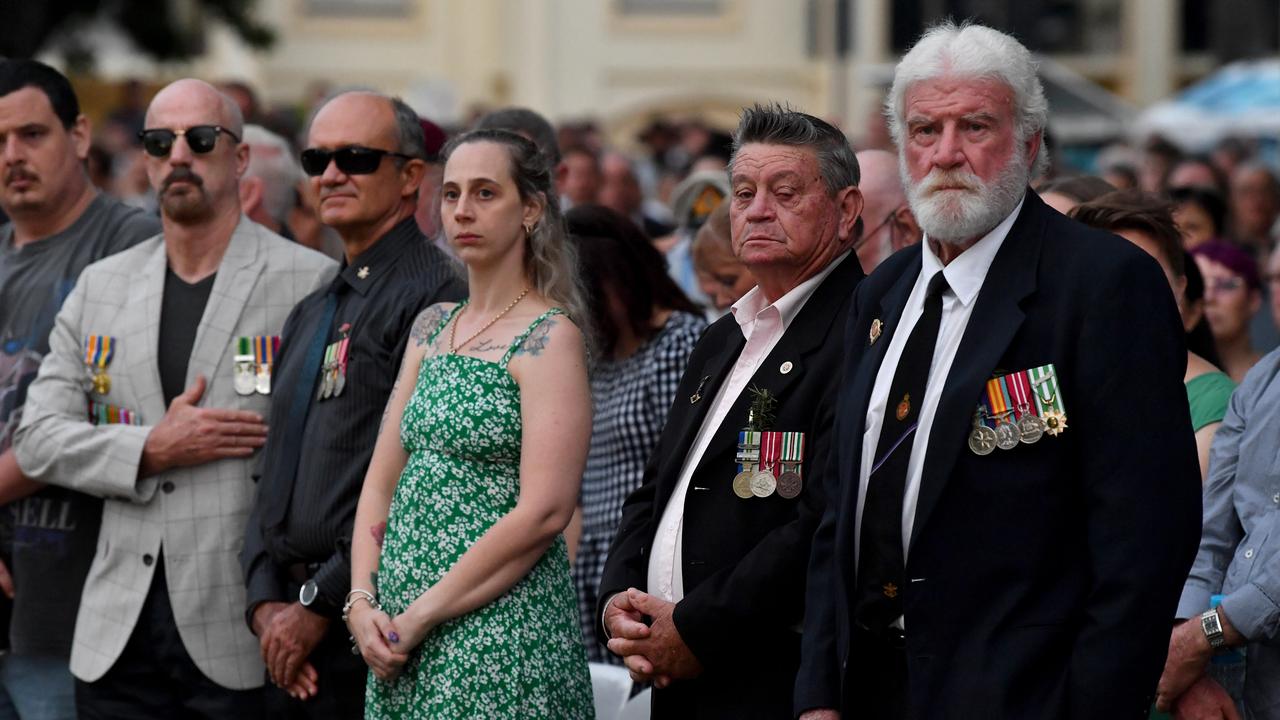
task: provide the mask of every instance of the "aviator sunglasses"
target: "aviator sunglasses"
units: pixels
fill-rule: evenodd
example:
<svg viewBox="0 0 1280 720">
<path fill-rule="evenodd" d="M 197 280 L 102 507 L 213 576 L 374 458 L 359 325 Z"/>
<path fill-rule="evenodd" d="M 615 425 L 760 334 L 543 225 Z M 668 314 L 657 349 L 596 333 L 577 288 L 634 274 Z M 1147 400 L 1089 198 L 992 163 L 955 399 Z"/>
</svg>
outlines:
<svg viewBox="0 0 1280 720">
<path fill-rule="evenodd" d="M 300 157 L 302 168 L 308 176 L 318 176 L 323 174 L 332 160 L 340 171 L 347 175 L 356 175 L 371 174 L 377 171 L 383 157 L 388 155 L 407 160 L 413 159 L 411 156 L 397 152 L 355 145 L 351 145 L 332 150 L 310 148 L 303 151 Z"/>
<path fill-rule="evenodd" d="M 177 136 L 184 136 L 192 152 L 196 154 L 206 154 L 214 149 L 219 133 L 225 133 L 239 144 L 240 138 L 226 128 L 219 125 L 198 125 L 177 131 L 165 128 L 145 129 L 137 133 L 144 149 L 151 156 L 161 158 L 168 156 Z"/>
</svg>

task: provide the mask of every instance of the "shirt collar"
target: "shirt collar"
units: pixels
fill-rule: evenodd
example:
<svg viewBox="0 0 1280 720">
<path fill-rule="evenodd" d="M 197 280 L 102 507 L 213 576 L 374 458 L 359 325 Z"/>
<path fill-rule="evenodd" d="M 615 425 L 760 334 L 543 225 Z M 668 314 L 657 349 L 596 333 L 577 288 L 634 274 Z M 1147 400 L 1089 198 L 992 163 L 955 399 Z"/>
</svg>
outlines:
<svg viewBox="0 0 1280 720">
<path fill-rule="evenodd" d="M 376 282 L 385 277 L 390 276 L 398 258 L 416 244 L 429 242 L 418 228 L 414 217 L 410 215 L 392 228 L 347 265 L 345 261 L 339 277 L 351 287 L 362 295 L 367 295 Z"/>
<path fill-rule="evenodd" d="M 1024 200 L 1020 200 L 1011 213 L 976 243 L 964 251 L 944 267 L 931 246 L 926 235 L 922 242 L 922 278 L 932 278 L 937 271 L 942 270 L 950 288 L 963 305 L 968 306 L 976 299 L 991 265 L 1021 210 Z"/>
<path fill-rule="evenodd" d="M 750 327 L 759 315 L 771 307 L 775 308 L 781 317 L 784 331 L 809 298 L 833 270 L 851 255 L 853 251 L 846 251 L 813 276 L 801 283 L 774 302 L 770 304 L 758 285 L 754 287 L 730 307 L 730 311 L 733 315 L 745 337 L 750 337 Z"/>
</svg>

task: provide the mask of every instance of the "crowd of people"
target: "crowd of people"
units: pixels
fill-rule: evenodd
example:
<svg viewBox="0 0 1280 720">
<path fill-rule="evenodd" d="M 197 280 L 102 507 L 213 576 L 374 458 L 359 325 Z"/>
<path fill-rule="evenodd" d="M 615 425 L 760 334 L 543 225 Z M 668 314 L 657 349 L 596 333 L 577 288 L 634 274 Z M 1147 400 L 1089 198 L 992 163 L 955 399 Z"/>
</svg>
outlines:
<svg viewBox="0 0 1280 720">
<path fill-rule="evenodd" d="M 886 142 L 856 149 L 830 122 L 775 103 L 745 107 L 733 132 L 656 120 L 642 132 L 640 156 L 609 147 L 593 123 L 552 124 L 531 109 L 500 108 L 447 131 L 394 97 L 364 88 L 327 93 L 303 118 L 262 110 L 248 85 L 182 78 L 147 98 L 138 84 L 96 132 L 62 73 L 34 60 L 0 60 L 0 500 L 4 505 L 0 576 L 9 624 L 0 661 L 0 718 L 593 718 L 591 664 L 623 666 L 650 695 L 653 718 L 1275 718 L 1280 711 L 1280 549 L 1270 531 L 1280 505 L 1274 436 L 1280 419 L 1280 180 L 1237 139 L 1192 156 L 1161 140 L 1104 151 L 1095 176 L 1055 168 L 1045 143 L 1050 111 L 1027 48 L 982 25 L 944 23 L 929 30 L 899 63 L 885 104 Z"/>
</svg>

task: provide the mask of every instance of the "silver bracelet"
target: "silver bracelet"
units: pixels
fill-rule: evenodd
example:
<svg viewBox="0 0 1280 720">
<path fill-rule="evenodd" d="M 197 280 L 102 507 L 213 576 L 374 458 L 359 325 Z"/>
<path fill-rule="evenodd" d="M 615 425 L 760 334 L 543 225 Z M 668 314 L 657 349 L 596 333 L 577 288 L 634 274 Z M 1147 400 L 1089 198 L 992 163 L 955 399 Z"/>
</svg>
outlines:
<svg viewBox="0 0 1280 720">
<path fill-rule="evenodd" d="M 344 623 L 349 622 L 350 612 L 356 602 L 363 600 L 367 601 L 374 610 L 378 611 L 382 610 L 380 604 L 372 593 L 361 589 L 356 589 L 348 593 L 346 601 L 344 603 L 341 616 Z M 355 595 L 354 599 L 351 595 Z"/>
</svg>

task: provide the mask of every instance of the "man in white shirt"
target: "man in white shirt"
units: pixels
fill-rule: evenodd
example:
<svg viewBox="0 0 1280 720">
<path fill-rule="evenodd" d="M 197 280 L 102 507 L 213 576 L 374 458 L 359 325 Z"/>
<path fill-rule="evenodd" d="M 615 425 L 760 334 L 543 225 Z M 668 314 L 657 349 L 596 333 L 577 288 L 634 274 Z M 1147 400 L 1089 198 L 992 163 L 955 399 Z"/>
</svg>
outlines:
<svg viewBox="0 0 1280 720">
<path fill-rule="evenodd" d="M 805 567 L 811 538 L 827 494 L 812 476 L 824 463 L 831 437 L 831 410 L 850 295 L 863 275 L 851 249 L 861 205 L 857 161 L 841 132 L 815 117 L 777 107 L 746 108 L 736 134 L 729 201 L 734 251 L 760 283 L 733 306 L 730 314 L 710 327 L 692 354 L 641 487 L 627 501 L 600 585 L 602 634 L 638 680 L 654 680 L 653 718 L 772 718 L 788 716 L 799 653 Z"/>
<path fill-rule="evenodd" d="M 1199 537 L 1198 467 L 1182 378 L 1186 363 L 1182 326 L 1159 264 L 1126 241 L 1067 220 L 1026 189 L 1038 164 L 1048 107 L 1029 52 L 1013 38 L 983 26 L 944 24 L 929 31 L 899 64 L 887 105 L 909 201 L 926 241 L 886 260 L 860 287 L 854 299 L 834 432 L 840 442 L 822 482 L 835 490 L 813 543 L 796 708 L 803 718 L 1069 718 L 1146 717 L 1161 668 L 1174 608 Z"/>
</svg>

